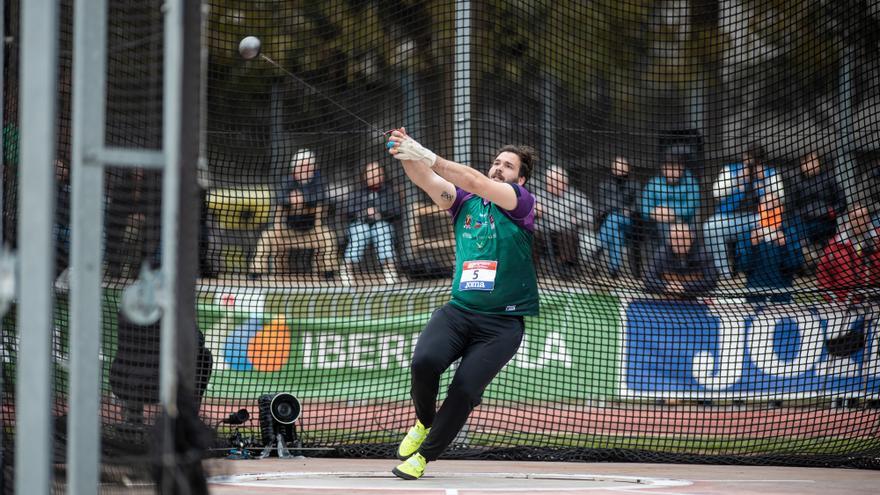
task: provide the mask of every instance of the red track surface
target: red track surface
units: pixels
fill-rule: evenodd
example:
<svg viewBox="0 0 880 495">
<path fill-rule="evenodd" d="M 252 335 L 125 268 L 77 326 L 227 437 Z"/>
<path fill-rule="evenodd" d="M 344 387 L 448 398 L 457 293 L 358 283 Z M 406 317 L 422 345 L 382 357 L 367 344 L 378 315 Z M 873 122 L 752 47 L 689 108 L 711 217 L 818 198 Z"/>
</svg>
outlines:
<svg viewBox="0 0 880 495">
<path fill-rule="evenodd" d="M 473 413 L 469 422 L 483 430 L 531 433 L 542 433 L 643 436 L 766 437 L 806 438 L 813 437 L 834 437 L 845 438 L 877 436 L 880 429 L 880 409 L 854 409 L 791 407 L 771 408 L 744 408 L 737 410 L 731 408 L 693 405 L 679 406 L 635 406 L 609 403 L 608 407 L 587 407 L 534 405 L 499 406 L 481 405 Z M 301 423 L 304 430 L 342 429 L 363 431 L 406 430 L 415 419 L 409 404 L 349 405 L 345 403 L 308 402 L 303 404 Z M 218 421 L 239 408 L 248 408 L 255 417 L 255 406 L 251 404 L 237 404 L 209 405 L 203 406 L 203 414 Z"/>
</svg>

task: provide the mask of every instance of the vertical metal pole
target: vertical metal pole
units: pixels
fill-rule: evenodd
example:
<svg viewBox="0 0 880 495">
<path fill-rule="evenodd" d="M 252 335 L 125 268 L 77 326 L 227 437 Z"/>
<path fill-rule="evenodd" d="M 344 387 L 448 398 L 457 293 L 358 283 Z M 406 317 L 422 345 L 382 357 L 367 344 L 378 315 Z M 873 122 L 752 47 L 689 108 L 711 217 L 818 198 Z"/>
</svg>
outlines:
<svg viewBox="0 0 880 495">
<path fill-rule="evenodd" d="M 840 110 L 840 117 L 838 130 L 841 150 L 837 154 L 835 173 L 836 181 L 844 196 L 849 201 L 856 197 L 855 190 L 855 162 L 852 157 L 853 147 L 853 101 L 854 97 L 853 84 L 853 74 L 855 59 L 855 47 L 850 43 L 846 41 L 846 37 L 839 37 L 838 42 L 844 45 L 842 57 L 842 63 L 839 76 L 839 85 L 838 102 Z M 841 215 L 838 221 L 843 223 L 845 216 Z"/>
<path fill-rule="evenodd" d="M 454 161 L 464 164 L 470 164 L 472 159 L 471 101 L 471 23 L 472 19 L 471 2 L 467 0 L 457 0 L 455 4 L 455 54 L 454 89 Z"/>
<path fill-rule="evenodd" d="M 6 181 L 5 170 L 5 114 L 5 26 L 5 1 L 0 0 L 0 245 L 4 244 L 5 236 L 5 216 L 6 212 L 5 197 L 5 192 L 6 184 L 12 181 Z"/>
<path fill-rule="evenodd" d="M 557 87 L 552 76 L 545 74 L 542 79 L 542 123 L 541 127 L 542 143 L 541 155 L 543 156 L 546 164 L 551 165 L 556 163 L 557 150 L 556 135 L 557 118 L 556 111 L 556 91 Z"/>
<path fill-rule="evenodd" d="M 29 0 L 22 4 L 21 83 L 21 163 L 28 165 L 21 168 L 19 220 L 20 274 L 20 297 L 18 321 L 20 325 L 21 343 L 17 363 L 17 392 L 15 468 L 16 493 L 49 494 L 51 484 L 52 425 L 51 420 L 53 378 L 51 356 L 51 346 L 53 322 L 53 296 L 54 242 L 52 234 L 55 202 L 54 173 L 57 83 L 56 78 L 58 23 L 58 0 Z"/>
<path fill-rule="evenodd" d="M 401 73 L 401 85 L 404 96 L 404 121 L 408 127 L 411 126 L 414 131 L 418 132 L 422 125 L 421 120 L 422 111 L 420 94 L 416 76 L 411 69 L 404 69 Z M 423 138 L 426 136 L 419 136 Z"/>
<path fill-rule="evenodd" d="M 199 33 L 200 39 L 200 53 L 201 67 L 199 80 L 201 90 L 199 108 L 199 152 L 197 172 L 197 182 L 200 188 L 204 190 L 210 189 L 211 181 L 210 171 L 208 163 L 207 138 L 208 103 L 207 92 L 209 46 L 208 27 L 208 21 L 211 12 L 210 5 L 205 4 L 201 6 L 201 21 Z M 201 242 L 207 242 L 206 238 Z M 199 246 L 200 252 L 203 248 Z"/>
<path fill-rule="evenodd" d="M 281 83 L 277 81 L 273 83 L 270 94 L 269 125 L 270 123 L 270 158 L 271 162 L 270 169 L 273 176 L 277 173 L 280 177 L 288 174 L 287 165 L 284 153 L 286 144 L 283 138 L 284 134 L 283 129 L 283 109 L 281 91 Z"/>
<path fill-rule="evenodd" d="M 400 83 L 404 98 L 404 121 L 409 133 L 414 135 L 418 139 L 426 139 L 425 135 L 421 133 L 421 117 L 422 112 L 420 95 L 415 76 L 410 69 L 405 69 L 400 72 Z M 403 257 L 407 262 L 411 262 L 415 256 L 409 228 L 410 222 L 419 220 L 406 215 L 407 228 L 402 229 L 403 244 Z M 405 188 L 406 194 L 405 201 L 407 207 L 422 200 L 424 193 L 418 188 Z M 399 181 L 404 173 L 401 167 L 393 167 L 395 181 Z"/>
<path fill-rule="evenodd" d="M 699 77 L 690 89 L 690 128 L 698 131 L 701 136 L 706 136 L 705 115 L 705 102 L 707 91 L 707 82 L 703 77 Z"/>
<path fill-rule="evenodd" d="M 5 138 L 5 85 L 5 2 L 0 0 L 0 248 L 3 247 L 5 236 L 5 217 L 6 211 L 4 190 L 11 181 L 6 181 L 5 170 L 4 142 Z M 0 432 L 0 466 L 5 466 L 6 458 L 5 432 Z M 0 343 L 5 344 L 6 330 L 5 326 L 0 320 Z M 0 470 L 0 490 L 5 490 L 6 484 L 5 470 Z M 4 372 L 0 371 L 0 397 L 3 397 L 3 378 Z M 0 366 L 5 366 L 6 350 L 0 353 Z M 5 424 L 0 421 L 0 428 L 5 428 Z M 1 319 L 6 315 L 0 315 Z"/>
<path fill-rule="evenodd" d="M 467 0 L 456 0 L 455 5 L 455 58 L 454 81 L 454 161 L 463 164 L 472 164 L 473 153 L 471 109 L 471 85 L 472 15 L 471 2 Z M 468 444 L 466 425 L 458 434 L 453 441 L 458 444 Z"/>
<path fill-rule="evenodd" d="M 181 0 L 169 0 L 165 3 L 163 111 L 163 151 L 165 155 L 165 166 L 163 176 L 162 215 L 162 258 L 163 292 L 162 297 L 163 317 L 161 321 L 160 356 L 160 401 L 170 421 L 166 425 L 177 419 L 178 413 L 176 398 L 178 385 L 176 372 L 177 360 L 176 335 L 178 331 L 175 316 L 177 308 L 176 294 L 179 197 L 180 139 L 181 126 L 179 108 L 182 86 L 181 80 L 183 56 L 182 52 L 183 8 Z M 173 452 L 173 432 L 166 426 L 162 440 L 163 450 L 162 469 L 167 470 L 174 463 Z M 166 484 L 171 482 L 173 478 L 170 474 L 162 477 Z M 162 493 L 166 493 L 166 486 L 161 487 Z"/>
<path fill-rule="evenodd" d="M 101 296 L 102 263 L 101 242 L 102 237 L 104 173 L 103 164 L 95 159 L 96 151 L 104 146 L 105 110 L 107 0 L 78 0 L 75 5 L 74 26 L 72 133 L 71 212 L 70 347 L 70 391 L 68 425 L 69 438 L 67 448 L 69 494 L 95 494 L 98 490 L 100 463 L 100 437 L 101 363 L 96 358 L 100 353 L 102 325 Z"/>
<path fill-rule="evenodd" d="M 200 43 L 201 9 L 199 2 L 168 0 L 166 7 L 165 30 L 164 109 L 163 150 L 166 156 L 163 183 L 162 228 L 163 314 L 161 330 L 160 398 L 167 417 L 162 433 L 162 478 L 161 493 L 179 493 L 200 489 L 191 485 L 195 480 L 185 474 L 199 470 L 200 459 L 181 459 L 176 456 L 174 436 L 175 425 L 185 419 L 197 422 L 198 405 L 194 391 L 196 369 L 195 294 L 194 290 L 197 266 L 197 237 L 199 212 L 196 176 L 200 137 L 199 128 L 201 53 Z"/>
</svg>

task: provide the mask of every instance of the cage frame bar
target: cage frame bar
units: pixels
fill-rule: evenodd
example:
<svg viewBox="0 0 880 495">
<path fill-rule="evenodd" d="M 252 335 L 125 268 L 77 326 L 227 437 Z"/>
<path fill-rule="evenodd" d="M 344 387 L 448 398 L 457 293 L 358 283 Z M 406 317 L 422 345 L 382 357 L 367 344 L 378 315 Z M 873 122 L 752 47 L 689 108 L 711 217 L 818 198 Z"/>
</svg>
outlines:
<svg viewBox="0 0 880 495">
<path fill-rule="evenodd" d="M 57 56 L 58 48 L 59 0 L 30 0 L 22 4 L 21 83 L 20 99 L 21 132 L 20 161 L 31 166 L 21 167 L 18 235 L 20 252 L 20 285 L 18 313 L 21 340 L 17 362 L 16 397 L 29 399 L 18 401 L 16 413 L 15 486 L 16 493 L 49 494 L 51 489 L 53 364 L 51 359 L 53 326 L 53 263 L 46 263 L 54 257 L 53 227 L 55 206 L 54 169 L 56 141 Z"/>
<path fill-rule="evenodd" d="M 87 151 L 104 144 L 108 6 L 106 0 L 78 0 L 74 7 L 74 30 L 71 171 L 71 223 L 70 332 L 70 398 L 69 402 L 67 459 L 69 476 L 67 489 L 73 495 L 96 493 L 100 479 L 101 403 L 101 362 L 96 358 L 100 353 L 102 334 L 102 253 L 101 244 L 104 213 L 103 195 L 104 185 L 104 162 Z"/>
</svg>

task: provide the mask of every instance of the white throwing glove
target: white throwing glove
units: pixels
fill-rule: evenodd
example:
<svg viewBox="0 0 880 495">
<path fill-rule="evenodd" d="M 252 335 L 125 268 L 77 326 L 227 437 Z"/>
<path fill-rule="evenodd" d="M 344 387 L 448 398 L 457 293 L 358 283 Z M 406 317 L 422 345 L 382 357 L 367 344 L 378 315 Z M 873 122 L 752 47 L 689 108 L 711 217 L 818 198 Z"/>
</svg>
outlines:
<svg viewBox="0 0 880 495">
<path fill-rule="evenodd" d="M 436 162 L 437 155 L 423 146 L 419 143 L 410 137 L 406 137 L 398 146 L 397 151 L 393 156 L 399 160 L 405 160 L 418 161 L 423 163 L 429 167 L 433 167 Z"/>
</svg>

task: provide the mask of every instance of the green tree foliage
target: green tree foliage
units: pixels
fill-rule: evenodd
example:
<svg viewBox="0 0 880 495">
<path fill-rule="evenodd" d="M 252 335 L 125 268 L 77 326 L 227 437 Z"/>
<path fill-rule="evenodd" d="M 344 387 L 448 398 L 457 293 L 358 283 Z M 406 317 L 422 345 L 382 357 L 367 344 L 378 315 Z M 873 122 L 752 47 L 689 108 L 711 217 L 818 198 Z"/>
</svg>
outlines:
<svg viewBox="0 0 880 495">
<path fill-rule="evenodd" d="M 604 126 L 651 125 L 664 107 L 657 98 L 688 100 L 696 87 L 731 91 L 730 100 L 789 109 L 834 90 L 839 51 L 825 3 L 808 0 L 743 0 L 723 5 L 741 7 L 726 29 L 720 28 L 721 3 L 711 0 L 472 0 L 472 86 L 479 91 L 515 91 L 519 94 L 533 94 L 538 81 L 548 77 L 560 86 L 563 104 L 606 119 Z M 456 4 L 455 0 L 210 0 L 211 11 L 207 34 L 211 56 L 211 83 L 216 97 L 267 102 L 266 92 L 284 74 L 268 63 L 242 61 L 236 50 L 243 36 L 256 35 L 263 41 L 263 52 L 291 72 L 333 95 L 374 91 L 378 85 L 392 88 L 399 85 L 401 70 L 437 79 L 442 106 L 449 106 L 453 86 Z M 761 91 L 741 86 L 722 87 L 721 73 L 724 66 L 736 66 L 737 78 L 754 77 Z M 328 110 L 303 96 L 298 116 Z M 686 115 L 684 102 L 679 109 L 665 112 Z M 733 49 L 746 43 L 745 56 Z"/>
</svg>

